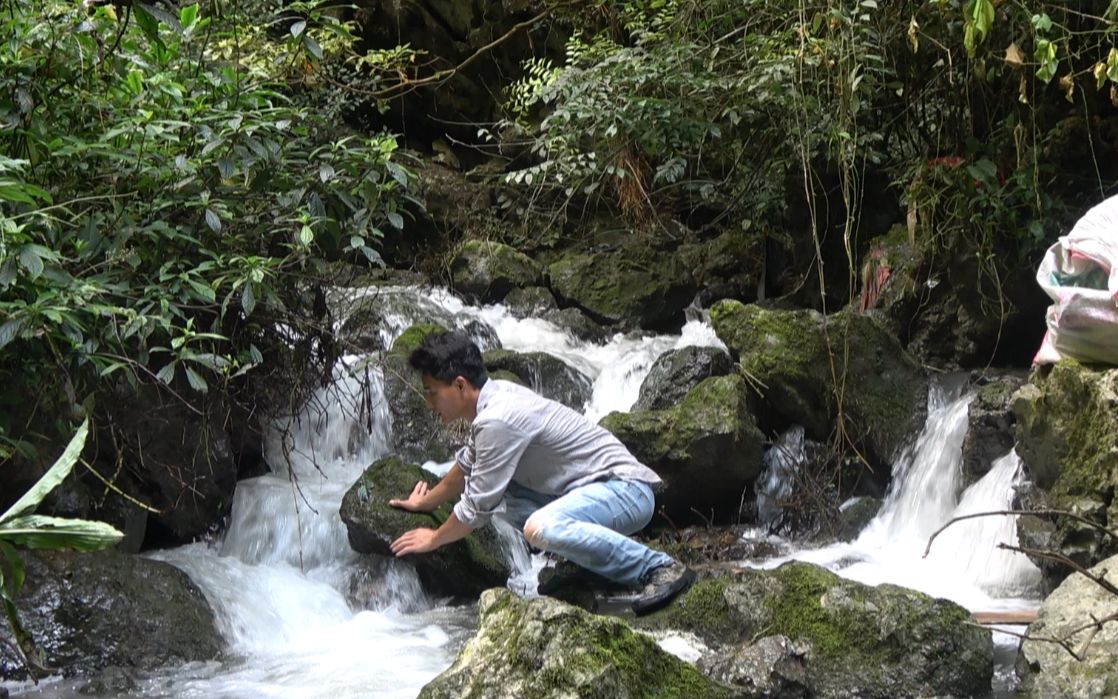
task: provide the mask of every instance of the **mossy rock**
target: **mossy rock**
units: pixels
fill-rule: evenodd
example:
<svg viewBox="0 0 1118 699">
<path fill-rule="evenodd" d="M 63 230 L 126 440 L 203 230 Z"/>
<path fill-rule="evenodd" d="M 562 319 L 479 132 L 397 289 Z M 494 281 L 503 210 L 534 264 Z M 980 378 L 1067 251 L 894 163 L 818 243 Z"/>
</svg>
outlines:
<svg viewBox="0 0 1118 699">
<path fill-rule="evenodd" d="M 758 414 L 766 431 L 782 432 L 795 423 L 803 425 L 810 439 L 826 440 L 834 433 L 839 415 L 845 417 L 845 432 L 875 465 L 888 465 L 907 441 L 922 427 L 927 413 L 927 376 L 919 364 L 880 323 L 868 316 L 849 311 L 826 316 L 811 310 L 778 310 L 726 300 L 712 306 L 711 317 L 716 334 L 739 360 L 742 371 L 760 386 Z"/>
<path fill-rule="evenodd" d="M 434 486 L 438 481 L 432 474 L 413 464 L 407 464 L 396 457 L 387 457 L 372 464 L 346 493 L 341 504 L 340 515 L 347 528 L 351 548 L 359 552 L 391 556 L 390 543 L 406 532 L 419 527 L 438 528 L 451 514 L 451 504 L 445 504 L 433 513 L 413 513 L 392 507 L 387 502 L 392 498 L 406 498 L 418 481 L 423 480 Z M 498 536 L 490 525 L 475 530 L 465 538 L 428 553 L 411 555 L 405 559 L 413 564 L 424 587 L 436 594 L 462 599 L 476 598 L 486 588 L 506 584 L 510 570 Z"/>
<path fill-rule="evenodd" d="M 1024 695 L 1034 699 L 1048 699 L 1052 697 L 1073 697 L 1077 699 L 1108 699 L 1118 696 L 1118 624 L 1111 622 L 1096 628 L 1090 623 L 1092 619 L 1103 619 L 1118 614 L 1118 598 L 1093 581 L 1082 575 L 1071 575 L 1044 602 L 1034 623 L 1029 626 L 1029 635 L 1038 640 L 1027 640 L 1022 644 L 1017 663 L 1018 674 L 1022 676 Z M 1102 562 L 1090 570 L 1092 574 L 1118 586 L 1118 555 Z M 1065 639 L 1076 650 L 1087 647 L 1082 659 L 1074 658 L 1063 646 L 1043 640 L 1047 638 Z"/>
<path fill-rule="evenodd" d="M 392 451 L 404 459 L 416 462 L 449 460 L 454 452 L 454 441 L 446 426 L 427 405 L 420 376 L 408 363 L 408 356 L 429 334 L 445 331 L 444 327 L 434 324 L 422 324 L 409 327 L 393 343 L 390 353 L 384 356 L 381 363 L 384 377 L 384 393 L 392 422 Z"/>
<path fill-rule="evenodd" d="M 1031 381 L 1014 395 L 1013 411 L 1017 421 L 1017 450 L 1031 479 L 1038 487 L 1048 490 L 1047 507 L 1076 512 L 1112 529 L 1118 521 L 1118 500 L 1114 497 L 1118 484 L 1118 375 L 1118 369 L 1092 369 L 1068 359 L 1049 368 L 1036 371 Z M 1118 552 L 1118 542 L 1087 525 L 1060 517 L 1050 538 L 1050 546 L 1086 568 Z M 1068 575 L 1067 569 L 1043 566 L 1050 585 Z"/>
<path fill-rule="evenodd" d="M 465 243 L 450 262 L 451 285 L 455 291 L 487 303 L 500 302 L 514 288 L 538 286 L 542 281 L 542 270 L 531 258 L 505 244 L 490 241 L 472 240 Z"/>
<path fill-rule="evenodd" d="M 651 699 L 674 697 L 693 699 L 714 699 L 738 696 L 733 690 L 706 678 L 693 666 L 660 649 L 650 637 L 636 633 L 618 618 L 594 615 L 552 598 L 525 600 L 503 588 L 484 592 L 480 606 L 481 621 L 478 633 L 464 648 L 453 665 L 421 690 L 419 699 L 521 699 Z"/>
<path fill-rule="evenodd" d="M 517 382 L 530 388 L 544 397 L 554 400 L 580 412 L 592 395 L 592 383 L 590 379 L 558 358 L 544 352 L 518 352 L 510 350 L 499 349 L 485 352 L 483 357 L 487 372 L 510 372 L 518 378 Z"/>
<path fill-rule="evenodd" d="M 22 621 L 34 640 L 46 664 L 64 676 L 89 676 L 113 666 L 149 672 L 167 665 L 215 660 L 225 646 L 216 628 L 213 613 L 203 594 L 183 572 L 164 562 L 110 551 L 98 553 L 46 552 L 22 553 L 27 571 L 27 580 L 15 603 Z M 13 656 L 14 644 L 6 621 L 0 631 L 0 679 L 25 679 L 22 662 Z"/>
<path fill-rule="evenodd" d="M 962 444 L 962 470 L 965 485 L 969 486 L 988 472 L 994 461 L 1008 453 L 1016 444 L 1015 421 L 1012 410 L 1013 397 L 1026 381 L 1023 375 L 1005 374 L 982 378 L 974 398 L 968 406 L 968 428 Z"/>
<path fill-rule="evenodd" d="M 737 374 L 704 379 L 671 410 L 610 413 L 600 423 L 616 435 L 637 458 L 658 473 L 665 482 L 665 489 L 659 497 L 664 510 L 673 522 L 680 523 L 710 517 L 732 519 L 736 514 L 744 492 L 760 473 L 764 439 L 748 406 L 744 378 Z"/>
<path fill-rule="evenodd" d="M 560 259 L 547 267 L 552 290 L 561 301 L 578 306 L 600 322 L 608 324 L 631 324 L 651 330 L 666 330 L 681 327 L 684 320 L 683 312 L 695 296 L 697 287 L 685 265 L 672 254 L 643 245 L 633 244 L 615 249 L 594 253 L 571 254 Z"/>
<path fill-rule="evenodd" d="M 762 636 L 783 635 L 800 647 L 809 647 L 807 670 L 812 695 L 823 698 L 860 697 L 867 699 L 930 696 L 984 696 L 989 690 L 993 669 L 993 649 L 990 631 L 968 625 L 968 611 L 951 602 L 892 585 L 872 587 L 844 579 L 817 566 L 796 562 L 770 571 L 744 570 L 736 574 L 700 580 L 674 605 L 639 622 L 641 626 L 653 629 L 679 629 L 693 632 L 713 644 L 749 643 Z"/>
<path fill-rule="evenodd" d="M 655 361 L 641 385 L 638 398 L 632 410 L 657 410 L 668 409 L 678 404 L 690 390 L 705 378 L 730 374 L 732 363 L 728 354 L 719 348 L 692 346 L 666 352 Z"/>
</svg>

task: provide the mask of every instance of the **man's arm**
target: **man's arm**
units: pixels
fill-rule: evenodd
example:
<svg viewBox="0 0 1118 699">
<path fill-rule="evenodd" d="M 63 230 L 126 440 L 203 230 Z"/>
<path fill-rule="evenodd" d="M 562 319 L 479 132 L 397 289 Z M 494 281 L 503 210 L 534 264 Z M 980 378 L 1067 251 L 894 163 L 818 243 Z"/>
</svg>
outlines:
<svg viewBox="0 0 1118 699">
<path fill-rule="evenodd" d="M 428 528 L 419 528 L 408 531 L 391 544 L 392 553 L 398 557 L 410 554 L 428 552 L 450 543 L 460 540 L 469 534 L 472 530 L 469 526 L 459 520 L 453 512 L 446 521 L 436 530 Z"/>
<path fill-rule="evenodd" d="M 430 512 L 446 502 L 459 498 L 464 490 L 466 476 L 456 461 L 450 469 L 434 488 L 430 488 L 425 481 L 419 481 L 407 499 L 392 499 L 388 501 L 391 506 L 414 512 Z"/>
</svg>

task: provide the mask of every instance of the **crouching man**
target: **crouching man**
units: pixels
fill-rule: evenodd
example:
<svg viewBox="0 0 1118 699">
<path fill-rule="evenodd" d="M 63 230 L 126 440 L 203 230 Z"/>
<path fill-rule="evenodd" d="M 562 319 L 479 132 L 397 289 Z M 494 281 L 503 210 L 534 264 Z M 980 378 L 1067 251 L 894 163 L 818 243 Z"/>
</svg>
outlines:
<svg viewBox="0 0 1118 699">
<path fill-rule="evenodd" d="M 437 529 L 421 528 L 406 532 L 390 546 L 396 556 L 427 552 L 460 539 L 498 515 L 522 530 L 530 545 L 557 555 L 611 581 L 639 589 L 631 608 L 642 615 L 663 607 L 695 581 L 695 573 L 663 552 L 656 551 L 628 537 L 648 524 L 654 512 L 653 488 L 662 482 L 654 472 L 639 462 L 615 436 L 579 413 L 514 383 L 488 378 L 479 348 L 461 332 L 431 334 L 409 357 L 410 366 L 420 373 L 428 406 L 446 423 L 462 417 L 472 422 L 470 443 L 456 454 L 455 464 L 434 488 L 420 481 L 406 499 L 389 500 L 392 506 L 415 512 L 429 512 L 446 502 L 457 500 L 450 517 Z"/>
</svg>

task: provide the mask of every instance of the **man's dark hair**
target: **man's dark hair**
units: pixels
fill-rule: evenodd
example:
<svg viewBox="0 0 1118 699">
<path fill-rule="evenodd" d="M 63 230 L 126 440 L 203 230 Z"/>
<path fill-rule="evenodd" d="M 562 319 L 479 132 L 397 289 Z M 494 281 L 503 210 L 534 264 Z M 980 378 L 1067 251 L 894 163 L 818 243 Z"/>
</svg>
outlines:
<svg viewBox="0 0 1118 699">
<path fill-rule="evenodd" d="M 412 368 L 445 383 L 450 383 L 460 375 L 477 388 L 481 388 L 488 380 L 480 349 L 467 335 L 458 331 L 444 331 L 430 334 L 424 339 L 419 347 L 411 352 L 408 361 Z"/>
</svg>

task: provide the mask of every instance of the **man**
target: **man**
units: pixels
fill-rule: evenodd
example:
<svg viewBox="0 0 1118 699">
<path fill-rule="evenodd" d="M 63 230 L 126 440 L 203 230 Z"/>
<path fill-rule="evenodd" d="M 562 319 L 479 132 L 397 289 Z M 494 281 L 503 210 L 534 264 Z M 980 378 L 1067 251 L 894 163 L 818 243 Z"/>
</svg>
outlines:
<svg viewBox="0 0 1118 699">
<path fill-rule="evenodd" d="M 551 552 L 609 580 L 629 586 L 645 586 L 631 606 L 638 615 L 661 608 L 695 582 L 695 573 L 663 552 L 655 551 L 628 537 L 650 522 L 654 509 L 653 488 L 662 482 L 654 472 L 636 460 L 614 435 L 577 412 L 511 382 L 488 378 L 479 348 L 461 332 L 432 333 L 409 357 L 409 364 L 420 373 L 428 406 L 446 423 L 462 417 L 471 422 L 471 441 L 457 453 L 454 465 L 434 488 L 420 481 L 406 499 L 391 499 L 389 505 L 415 512 L 427 512 L 457 498 L 452 514 L 438 529 L 420 528 L 405 533 L 390 546 L 397 556 L 431 551 L 460 539 L 498 514 L 522 529 L 527 542 L 539 549 Z"/>
</svg>

